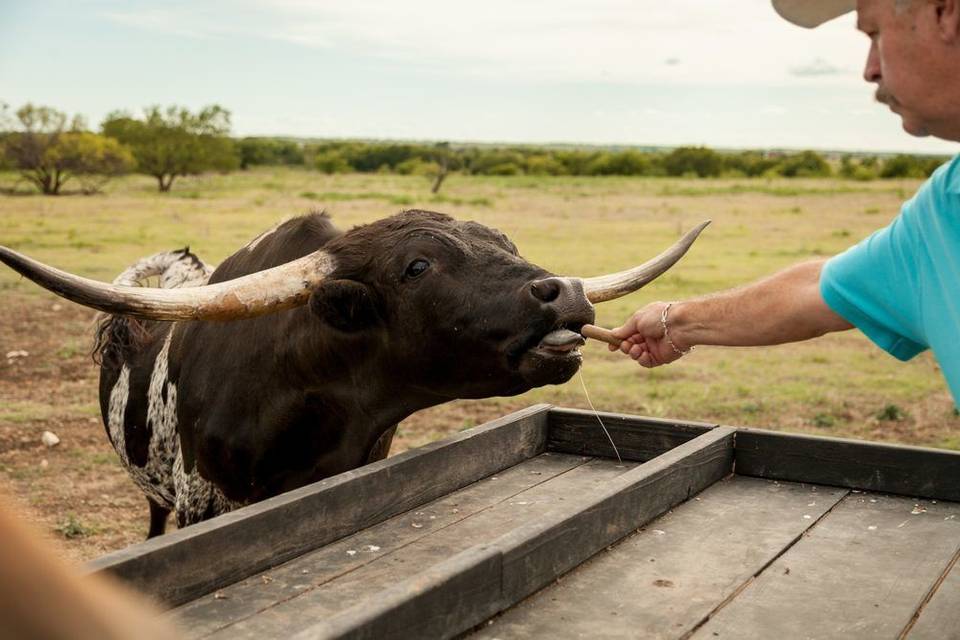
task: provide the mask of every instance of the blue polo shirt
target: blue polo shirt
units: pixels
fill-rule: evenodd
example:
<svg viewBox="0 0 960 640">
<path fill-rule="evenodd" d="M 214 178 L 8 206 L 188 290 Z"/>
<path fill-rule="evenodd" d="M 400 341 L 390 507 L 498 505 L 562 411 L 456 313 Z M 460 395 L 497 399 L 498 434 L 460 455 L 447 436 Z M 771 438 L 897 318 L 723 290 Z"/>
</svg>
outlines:
<svg viewBox="0 0 960 640">
<path fill-rule="evenodd" d="M 955 401 L 960 404 L 960 155 L 938 169 L 911 199 L 903 205 L 900 215 L 890 224 L 826 263 L 820 279 L 821 294 L 829 307 L 859 329 L 879 346 L 900 360 L 908 360 L 929 347 L 933 350 Z"/>
</svg>

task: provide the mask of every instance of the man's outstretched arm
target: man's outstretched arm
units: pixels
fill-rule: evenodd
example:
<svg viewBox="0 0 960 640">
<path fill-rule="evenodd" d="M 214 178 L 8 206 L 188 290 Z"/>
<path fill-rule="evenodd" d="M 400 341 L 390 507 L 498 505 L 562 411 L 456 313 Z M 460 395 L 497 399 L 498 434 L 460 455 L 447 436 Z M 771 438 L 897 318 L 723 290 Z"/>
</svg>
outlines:
<svg viewBox="0 0 960 640">
<path fill-rule="evenodd" d="M 672 304 L 666 315 L 667 334 L 665 335 L 662 319 L 667 303 L 654 302 L 635 312 L 624 325 L 614 330 L 614 335 L 623 340 L 620 349 L 647 368 L 668 363 L 680 357 L 680 352 L 697 345 L 748 346 L 772 345 L 805 340 L 831 332 L 849 329 L 853 326 L 829 308 L 820 294 L 820 274 L 826 259 L 799 264 L 752 284 L 728 291 Z"/>
</svg>

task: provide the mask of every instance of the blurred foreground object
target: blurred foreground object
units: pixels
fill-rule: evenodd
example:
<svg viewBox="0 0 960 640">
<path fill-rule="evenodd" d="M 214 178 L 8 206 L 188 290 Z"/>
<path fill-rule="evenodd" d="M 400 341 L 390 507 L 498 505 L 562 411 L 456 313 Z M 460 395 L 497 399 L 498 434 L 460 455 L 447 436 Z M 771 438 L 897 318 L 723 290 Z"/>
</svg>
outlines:
<svg viewBox="0 0 960 640">
<path fill-rule="evenodd" d="M 7 639 L 29 639 L 112 640 L 116 639 L 163 640 L 181 637 L 168 623 L 158 618 L 159 612 L 139 596 L 101 576 L 84 577 L 56 557 L 52 549 L 40 541 L 42 536 L 17 519 L 9 507 L 10 500 L 0 500 L 0 633 L 0 637 Z"/>
</svg>

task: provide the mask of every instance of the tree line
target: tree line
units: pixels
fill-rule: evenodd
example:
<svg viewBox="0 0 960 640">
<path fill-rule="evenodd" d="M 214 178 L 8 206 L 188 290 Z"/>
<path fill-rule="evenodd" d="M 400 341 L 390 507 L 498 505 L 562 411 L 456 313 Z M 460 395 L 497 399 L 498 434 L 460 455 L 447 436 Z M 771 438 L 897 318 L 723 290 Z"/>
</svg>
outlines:
<svg viewBox="0 0 960 640">
<path fill-rule="evenodd" d="M 58 195 L 68 181 L 75 181 L 82 193 L 97 193 L 112 177 L 135 172 L 154 177 L 161 192 L 169 191 L 176 178 L 211 171 L 225 172 L 259 166 L 301 166 L 328 173 L 372 172 L 429 176 L 436 192 L 448 175 L 619 176 L 736 177 L 841 177 L 862 180 L 882 178 L 922 178 L 930 175 L 946 158 L 910 155 L 829 157 L 817 152 L 721 151 L 705 147 L 683 147 L 667 150 L 584 148 L 552 146 L 350 141 L 305 141 L 294 139 L 253 137 L 231 138 L 230 112 L 216 104 L 193 112 L 183 107 L 149 107 L 138 116 L 120 110 L 109 114 L 95 133 L 80 116 L 72 118 L 51 107 L 26 104 L 14 112 L 0 102 L 0 170 L 17 171 L 21 178 L 45 194 Z"/>
</svg>

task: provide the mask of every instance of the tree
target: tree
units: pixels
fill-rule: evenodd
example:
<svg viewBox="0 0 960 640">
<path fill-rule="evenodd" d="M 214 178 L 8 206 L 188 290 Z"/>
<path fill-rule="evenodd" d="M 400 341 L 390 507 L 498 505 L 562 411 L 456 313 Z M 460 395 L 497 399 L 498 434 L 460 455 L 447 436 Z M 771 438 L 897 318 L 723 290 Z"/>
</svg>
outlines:
<svg viewBox="0 0 960 640">
<path fill-rule="evenodd" d="M 431 187 L 431 193 L 435 194 L 439 192 L 441 186 L 448 175 L 454 160 L 454 155 L 450 147 L 449 142 L 442 142 L 435 145 L 433 155 L 433 160 L 435 167 L 433 181 Z"/>
<path fill-rule="evenodd" d="M 247 137 L 238 141 L 237 147 L 240 159 L 240 168 L 245 170 L 252 166 L 261 165 L 303 165 L 305 161 L 303 148 L 298 142 L 268 138 Z"/>
<path fill-rule="evenodd" d="M 228 136 L 230 129 L 230 113 L 220 106 L 215 105 L 204 108 L 195 114 L 185 108 L 172 106 L 163 110 L 156 106 L 145 109 L 143 120 L 138 120 L 122 112 L 110 113 L 102 126 L 104 134 L 130 146 L 137 163 L 138 171 L 156 178 L 160 192 L 169 191 L 176 177 L 198 174 L 210 170 L 226 171 L 236 168 L 239 162 L 233 141 Z"/>
<path fill-rule="evenodd" d="M 57 151 L 63 165 L 73 172 L 81 186 L 81 190 L 85 195 L 99 193 L 105 184 L 114 177 L 128 173 L 137 165 L 131 150 L 114 139 L 93 133 L 85 132 L 71 132 L 64 135 Z"/>
<path fill-rule="evenodd" d="M 900 154 L 895 156 L 888 158 L 883 162 L 880 172 L 880 178 L 921 178 L 926 177 L 927 173 L 921 159 L 915 156 L 903 154 Z"/>
<path fill-rule="evenodd" d="M 586 172 L 591 175 L 610 175 L 633 176 L 647 175 L 650 171 L 651 164 L 646 155 L 636 151 L 623 151 L 621 152 L 610 152 L 599 154 L 587 167 Z"/>
<path fill-rule="evenodd" d="M 723 168 L 723 158 L 715 151 L 706 147 L 678 147 L 665 156 L 663 160 L 663 166 L 668 176 L 682 176 L 690 174 L 694 174 L 699 177 L 709 177 L 718 176 Z"/>
<path fill-rule="evenodd" d="M 799 153 L 790 155 L 786 157 L 780 162 L 779 169 L 780 174 L 786 177 L 827 177 L 832 174 L 832 170 L 828 162 L 819 154 L 813 151 L 808 150 Z"/>
<path fill-rule="evenodd" d="M 74 176 L 80 177 L 84 192 L 96 192 L 111 177 L 128 171 L 133 166 L 133 159 L 129 150 L 116 141 L 83 130 L 85 125 L 81 118 L 75 116 L 69 127 L 66 114 L 49 107 L 26 104 L 15 113 L 21 130 L 7 133 L 3 142 L 3 154 L 9 163 L 19 170 L 24 178 L 45 194 L 58 195 L 65 183 Z"/>
<path fill-rule="evenodd" d="M 326 174 L 347 173 L 354 169 L 340 151 L 333 149 L 318 152 L 314 160 L 314 165 L 317 169 Z"/>
</svg>

